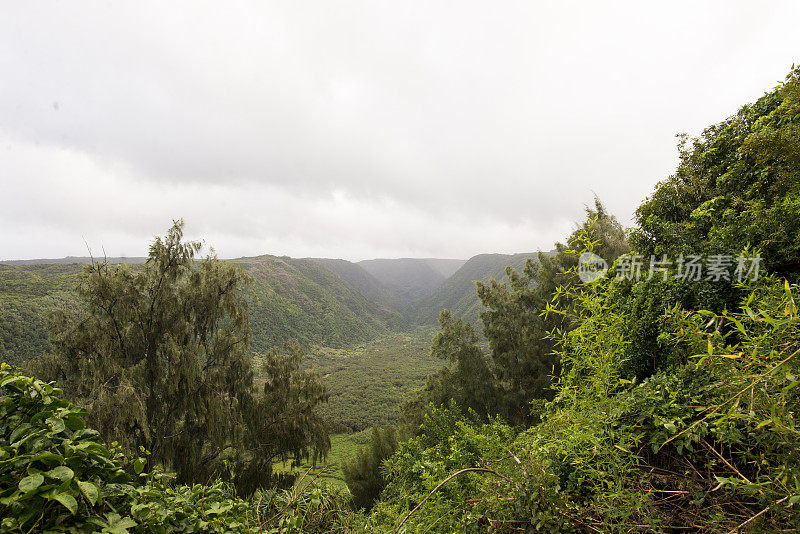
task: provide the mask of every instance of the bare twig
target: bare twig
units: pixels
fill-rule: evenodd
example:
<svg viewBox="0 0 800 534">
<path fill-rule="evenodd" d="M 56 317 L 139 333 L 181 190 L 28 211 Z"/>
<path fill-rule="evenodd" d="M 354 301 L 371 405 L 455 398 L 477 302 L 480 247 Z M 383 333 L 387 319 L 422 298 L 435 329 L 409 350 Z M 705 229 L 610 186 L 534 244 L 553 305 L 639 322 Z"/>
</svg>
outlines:
<svg viewBox="0 0 800 534">
<path fill-rule="evenodd" d="M 737 469 L 714 448 L 708 444 L 705 440 L 701 440 L 704 446 L 712 452 L 725 463 L 728 467 L 742 478 L 747 483 L 752 485 L 751 481 Z M 763 495 L 763 491 L 759 489 L 759 493 Z"/>
<path fill-rule="evenodd" d="M 772 508 L 770 507 L 776 506 L 787 500 L 790 496 L 787 496 L 768 506 L 736 527 L 736 528 L 730 531 L 729 534 L 735 534 L 741 530 L 745 526 Z"/>
</svg>

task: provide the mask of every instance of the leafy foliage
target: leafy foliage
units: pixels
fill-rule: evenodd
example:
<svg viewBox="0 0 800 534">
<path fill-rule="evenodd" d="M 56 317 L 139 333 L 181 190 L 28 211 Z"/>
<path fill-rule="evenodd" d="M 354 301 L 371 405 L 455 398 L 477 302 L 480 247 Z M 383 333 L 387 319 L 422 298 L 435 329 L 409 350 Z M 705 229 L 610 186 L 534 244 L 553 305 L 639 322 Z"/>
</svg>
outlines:
<svg viewBox="0 0 800 534">
<path fill-rule="evenodd" d="M 72 516 L 80 515 L 82 522 L 109 520 L 106 514 L 114 513 L 113 503 L 120 501 L 122 494 L 114 490 L 115 484 L 128 483 L 130 479 L 113 452 L 108 449 L 99 437 L 98 432 L 85 427 L 86 412 L 59 397 L 61 391 L 52 386 L 14 372 L 4 363 L 0 372 L 0 479 L 2 486 L 0 501 L 4 518 L 2 524 L 2 531 L 29 530 L 34 527 L 43 530 L 67 530 L 59 527 L 69 523 Z"/>
<path fill-rule="evenodd" d="M 221 483 L 205 486 L 173 486 L 163 482 L 163 476 L 137 476 L 143 466 L 142 458 L 126 458 L 118 447 L 107 447 L 97 431 L 85 426 L 86 411 L 61 398 L 61 390 L 41 381 L 22 375 L 3 364 L 0 371 L 0 514 L 4 517 L 0 526 L 1 532 L 46 531 L 53 532 L 100 531 L 116 533 L 137 532 L 246 532 L 249 504 L 234 497 L 229 487 Z"/>
<path fill-rule="evenodd" d="M 732 117 L 706 129 L 700 137 L 691 141 L 684 137 L 680 150 L 681 162 L 675 174 L 659 184 L 652 196 L 645 201 L 636 212 L 638 227 L 631 236 L 634 247 L 643 255 L 684 254 L 738 253 L 749 244 L 760 247 L 768 271 L 795 279 L 800 253 L 800 220 L 797 215 L 800 204 L 800 169 L 797 147 L 800 141 L 800 68 L 795 68 L 787 77 L 786 82 L 751 105 L 744 106 Z"/>
<path fill-rule="evenodd" d="M 465 418 L 454 404 L 444 407 L 431 407 L 416 437 L 401 444 L 396 454 L 387 462 L 386 473 L 389 483 L 365 524 L 367 532 L 384 532 L 388 531 L 419 532 L 434 528 L 437 532 L 472 531 L 489 522 L 479 519 L 485 506 L 495 502 L 495 496 L 484 494 L 487 500 L 475 497 L 482 494 L 486 481 L 480 473 L 498 472 L 486 466 L 484 458 L 507 455 L 503 447 L 513 439 L 514 433 L 510 427 L 496 420 L 487 424 L 479 423 L 476 417 Z M 462 476 L 457 477 L 439 490 L 439 485 L 448 475 L 466 469 Z M 417 510 L 416 505 L 424 502 L 424 509 Z"/>
</svg>

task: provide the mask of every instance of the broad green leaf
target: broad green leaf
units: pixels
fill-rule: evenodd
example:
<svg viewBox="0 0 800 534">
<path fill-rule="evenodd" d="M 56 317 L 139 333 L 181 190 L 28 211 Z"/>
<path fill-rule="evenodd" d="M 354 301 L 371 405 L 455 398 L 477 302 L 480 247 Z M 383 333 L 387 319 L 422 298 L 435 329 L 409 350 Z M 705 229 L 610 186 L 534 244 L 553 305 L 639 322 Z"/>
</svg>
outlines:
<svg viewBox="0 0 800 534">
<path fill-rule="evenodd" d="M 62 481 L 66 481 L 71 479 L 75 476 L 73 470 L 68 467 L 64 466 L 58 466 L 49 471 L 45 473 L 48 477 L 57 479 Z"/>
<path fill-rule="evenodd" d="M 65 423 L 68 429 L 75 431 L 85 429 L 85 421 L 80 415 L 76 414 L 69 414 L 65 419 Z"/>
<path fill-rule="evenodd" d="M 99 490 L 97 486 L 91 482 L 78 480 L 77 484 L 83 494 L 92 505 L 96 504 L 99 497 Z"/>
<path fill-rule="evenodd" d="M 51 417 L 46 420 L 46 423 L 51 427 L 53 434 L 57 434 L 65 430 L 66 427 L 64 422 L 61 418 Z"/>
<path fill-rule="evenodd" d="M 53 411 L 51 410 L 45 410 L 38 413 L 32 417 L 31 416 L 30 421 L 33 425 L 34 424 L 40 420 L 42 419 L 46 419 L 53 416 Z"/>
<path fill-rule="evenodd" d="M 23 423 L 14 430 L 9 438 L 9 442 L 12 443 L 16 442 L 24 433 L 32 428 L 32 425 L 28 423 Z"/>
<path fill-rule="evenodd" d="M 77 513 L 78 505 L 77 501 L 73 496 L 68 493 L 60 492 L 62 493 L 57 493 L 51 498 L 59 502 L 67 508 L 73 515 Z"/>
<path fill-rule="evenodd" d="M 40 461 L 49 465 L 56 465 L 61 463 L 64 459 L 62 455 L 57 454 L 50 451 L 43 451 L 36 454 L 32 457 L 32 461 Z"/>
<path fill-rule="evenodd" d="M 32 491 L 41 486 L 44 481 L 44 477 L 40 474 L 33 474 L 35 475 L 30 475 L 24 478 L 19 482 L 18 486 L 20 490 L 25 493 Z"/>
<path fill-rule="evenodd" d="M 112 534 L 128 534 L 128 529 L 137 526 L 137 523 L 129 517 L 120 518 L 119 514 L 110 514 L 107 516 L 109 519 L 109 523 L 103 531 Z"/>
<path fill-rule="evenodd" d="M 133 463 L 134 470 L 136 474 L 140 474 L 143 470 L 145 466 L 145 460 L 141 458 L 137 458 Z"/>
</svg>

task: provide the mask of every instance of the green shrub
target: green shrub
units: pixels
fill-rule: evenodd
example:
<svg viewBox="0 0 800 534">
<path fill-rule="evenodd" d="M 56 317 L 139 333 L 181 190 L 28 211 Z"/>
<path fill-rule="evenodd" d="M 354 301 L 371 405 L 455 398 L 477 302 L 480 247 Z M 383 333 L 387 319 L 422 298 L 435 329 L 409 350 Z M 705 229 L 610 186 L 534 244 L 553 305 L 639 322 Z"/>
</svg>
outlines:
<svg viewBox="0 0 800 534">
<path fill-rule="evenodd" d="M 211 485 L 173 486 L 165 482 L 169 478 L 162 474 L 142 475 L 143 458 L 127 459 L 116 446 L 108 447 L 94 430 L 85 426 L 86 411 L 61 398 L 61 390 L 39 380 L 20 374 L 4 363 L 0 369 L 0 514 L 3 518 L 0 528 L 2 532 L 48 531 L 53 532 L 196 532 L 203 531 L 226 532 L 246 532 L 249 504 L 235 497 L 230 486 L 220 483 Z"/>
<path fill-rule="evenodd" d="M 118 452 L 107 448 L 96 431 L 85 427 L 85 411 L 60 398 L 61 390 L 40 381 L 13 372 L 6 363 L 0 370 L 0 511 L 3 515 L 2 530 L 8 532 L 34 529 L 64 531 L 74 528 L 87 528 L 114 523 L 120 530 L 137 525 L 130 517 L 121 517 L 116 512 L 125 502 L 125 495 L 133 491 L 132 478 L 123 468 Z"/>
<path fill-rule="evenodd" d="M 355 507 L 369 509 L 385 487 L 386 481 L 381 469 L 382 463 L 394 453 L 398 445 L 394 427 L 374 427 L 370 443 L 367 448 L 360 448 L 356 456 L 345 463 L 343 467 L 345 481 L 352 495 Z"/>
</svg>

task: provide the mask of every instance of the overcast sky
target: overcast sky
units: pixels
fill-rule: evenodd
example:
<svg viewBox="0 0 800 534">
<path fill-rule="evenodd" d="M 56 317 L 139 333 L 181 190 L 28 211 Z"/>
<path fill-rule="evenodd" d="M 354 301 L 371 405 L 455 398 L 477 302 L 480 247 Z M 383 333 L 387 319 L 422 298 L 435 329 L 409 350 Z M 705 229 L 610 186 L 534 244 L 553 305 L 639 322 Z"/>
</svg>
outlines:
<svg viewBox="0 0 800 534">
<path fill-rule="evenodd" d="M 1 2 L 0 25 L 0 260 L 87 254 L 86 245 L 110 255 L 145 256 L 148 242 L 183 216 L 189 237 L 204 238 L 223 257 L 265 254 L 339 257 L 350 259 L 411 256 L 467 258 L 480 252 L 523 252 L 549 248 L 568 234 L 596 193 L 623 223 L 630 226 L 635 208 L 677 166 L 676 133 L 696 134 L 777 85 L 800 58 L 800 2 L 525 2 L 301 1 L 283 2 Z"/>
</svg>

